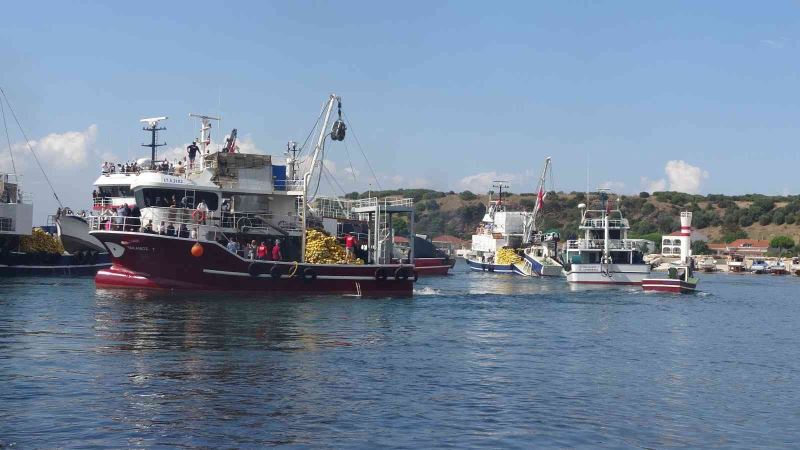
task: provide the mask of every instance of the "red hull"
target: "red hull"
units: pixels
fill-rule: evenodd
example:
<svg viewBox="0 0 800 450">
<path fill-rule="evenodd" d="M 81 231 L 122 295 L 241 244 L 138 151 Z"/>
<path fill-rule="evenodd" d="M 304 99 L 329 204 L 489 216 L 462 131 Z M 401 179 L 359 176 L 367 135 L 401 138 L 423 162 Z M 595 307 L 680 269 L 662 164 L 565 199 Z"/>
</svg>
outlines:
<svg viewBox="0 0 800 450">
<path fill-rule="evenodd" d="M 670 279 L 644 279 L 641 284 L 644 291 L 649 291 L 679 293 L 692 293 L 696 291 L 696 284 L 687 282 L 682 280 Z"/>
<path fill-rule="evenodd" d="M 190 253 L 195 240 L 140 233 L 102 231 L 91 233 L 110 248 L 112 255 L 112 268 L 98 272 L 95 281 L 98 286 L 111 287 L 237 291 L 256 291 L 268 294 L 334 294 L 376 296 L 412 296 L 414 272 L 410 266 L 390 265 L 332 265 L 298 264 L 291 262 L 250 261 L 228 251 L 216 242 L 202 242 L 203 256 L 195 257 Z"/>
<path fill-rule="evenodd" d="M 421 276 L 440 276 L 447 275 L 449 271 L 454 265 L 456 261 L 445 258 L 415 258 L 414 266 L 420 277 Z"/>
</svg>

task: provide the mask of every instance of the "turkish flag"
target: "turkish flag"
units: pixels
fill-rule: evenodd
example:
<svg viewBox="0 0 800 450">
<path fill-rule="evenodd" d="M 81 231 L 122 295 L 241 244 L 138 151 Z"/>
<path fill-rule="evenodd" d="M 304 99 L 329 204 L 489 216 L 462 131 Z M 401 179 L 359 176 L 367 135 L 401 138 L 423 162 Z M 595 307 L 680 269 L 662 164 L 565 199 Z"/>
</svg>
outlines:
<svg viewBox="0 0 800 450">
<path fill-rule="evenodd" d="M 541 209 L 543 206 L 543 202 L 544 194 L 543 190 L 540 189 L 540 190 L 537 195 L 537 209 Z"/>
</svg>

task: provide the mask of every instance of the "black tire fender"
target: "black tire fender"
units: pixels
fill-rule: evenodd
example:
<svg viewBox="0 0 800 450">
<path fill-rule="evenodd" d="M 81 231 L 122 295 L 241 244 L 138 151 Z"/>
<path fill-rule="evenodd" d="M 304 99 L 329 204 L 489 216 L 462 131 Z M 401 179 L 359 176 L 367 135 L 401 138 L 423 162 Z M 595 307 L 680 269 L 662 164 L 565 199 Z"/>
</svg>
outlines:
<svg viewBox="0 0 800 450">
<path fill-rule="evenodd" d="M 270 270 L 270 274 L 273 279 L 277 279 L 281 278 L 282 275 L 280 266 L 276 265 L 273 265 Z"/>
<path fill-rule="evenodd" d="M 417 282 L 419 278 L 419 274 L 417 270 L 413 270 L 413 281 L 416 282 Z"/>
<path fill-rule="evenodd" d="M 317 279 L 317 272 L 310 268 L 305 268 L 303 271 L 303 278 L 304 280 L 309 282 Z"/>
<path fill-rule="evenodd" d="M 89 254 L 89 263 L 93 265 L 97 263 L 98 257 L 98 252 L 96 251 L 90 251 Z"/>
<path fill-rule="evenodd" d="M 396 280 L 400 280 L 404 281 L 408 279 L 409 275 L 408 271 L 405 268 L 401 267 L 396 269 L 394 273 L 394 277 Z"/>
<path fill-rule="evenodd" d="M 387 278 L 386 270 L 383 268 L 377 268 L 374 275 L 376 280 L 386 280 Z"/>
<path fill-rule="evenodd" d="M 264 269 L 263 264 L 262 264 L 254 262 L 248 266 L 248 272 L 251 276 L 256 277 L 257 277 L 263 273 Z"/>
</svg>

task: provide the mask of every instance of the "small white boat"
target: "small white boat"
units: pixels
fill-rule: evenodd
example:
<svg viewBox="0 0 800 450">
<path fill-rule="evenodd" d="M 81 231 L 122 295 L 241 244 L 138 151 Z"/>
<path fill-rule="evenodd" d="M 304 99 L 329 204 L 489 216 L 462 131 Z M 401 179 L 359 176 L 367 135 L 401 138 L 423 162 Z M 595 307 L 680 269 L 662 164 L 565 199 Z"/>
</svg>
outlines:
<svg viewBox="0 0 800 450">
<path fill-rule="evenodd" d="M 789 273 L 789 272 L 785 264 L 780 260 L 779 260 L 774 263 L 768 266 L 768 272 L 773 275 L 785 275 Z"/>
<path fill-rule="evenodd" d="M 705 258 L 698 264 L 698 268 L 704 272 L 708 273 L 717 272 L 717 261 L 712 258 Z"/>
</svg>

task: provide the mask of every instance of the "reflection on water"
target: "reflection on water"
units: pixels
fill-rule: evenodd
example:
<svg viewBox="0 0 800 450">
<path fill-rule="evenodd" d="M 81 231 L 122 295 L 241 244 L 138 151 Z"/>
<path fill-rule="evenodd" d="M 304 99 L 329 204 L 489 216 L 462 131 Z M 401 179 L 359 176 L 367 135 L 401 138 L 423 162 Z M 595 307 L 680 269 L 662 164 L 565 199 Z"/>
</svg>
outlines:
<svg viewBox="0 0 800 450">
<path fill-rule="evenodd" d="M 800 278 L 704 276 L 701 295 L 645 294 L 633 288 L 572 290 L 563 280 L 534 279 L 468 272 L 460 264 L 452 277 L 420 280 L 414 299 L 286 298 L 236 294 L 114 290 L 98 290 L 86 279 L 14 279 L 0 286 L 0 402 L 0 446 L 38 447 L 81 446 L 123 447 L 256 447 L 280 444 L 316 447 L 354 447 L 621 448 L 765 448 L 792 447 L 798 434 L 796 414 L 800 344 L 796 327 L 800 306 L 793 300 Z"/>
</svg>

